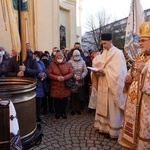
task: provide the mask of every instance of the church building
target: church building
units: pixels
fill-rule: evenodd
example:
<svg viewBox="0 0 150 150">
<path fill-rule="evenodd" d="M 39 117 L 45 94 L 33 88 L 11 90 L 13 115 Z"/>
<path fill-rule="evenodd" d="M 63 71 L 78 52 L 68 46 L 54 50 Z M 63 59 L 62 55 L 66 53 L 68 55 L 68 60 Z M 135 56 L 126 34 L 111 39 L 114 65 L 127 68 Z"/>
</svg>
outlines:
<svg viewBox="0 0 150 150">
<path fill-rule="evenodd" d="M 14 49 L 18 51 L 19 47 L 18 40 L 19 40 L 18 35 L 18 30 L 23 38 L 24 38 L 21 43 L 25 43 L 30 43 L 31 49 L 36 50 L 43 51 L 48 50 L 50 53 L 53 47 L 59 47 L 64 46 L 70 49 L 75 42 L 81 42 L 81 18 L 82 8 L 81 6 L 82 0 L 22 0 L 21 9 L 18 14 L 19 5 L 17 0 L 2 0 L 2 3 L 0 3 L 0 23 L 1 21 L 0 30 L 0 46 L 4 46 L 6 50 L 10 53 Z M 21 21 L 21 27 L 18 25 Z M 20 17 L 22 19 L 17 19 Z"/>
</svg>

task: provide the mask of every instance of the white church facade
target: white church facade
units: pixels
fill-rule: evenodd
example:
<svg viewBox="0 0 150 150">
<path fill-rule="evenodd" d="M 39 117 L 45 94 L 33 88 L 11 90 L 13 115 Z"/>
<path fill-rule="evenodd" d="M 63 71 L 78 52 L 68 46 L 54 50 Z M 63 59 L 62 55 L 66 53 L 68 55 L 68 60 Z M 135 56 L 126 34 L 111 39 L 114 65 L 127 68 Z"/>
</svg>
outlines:
<svg viewBox="0 0 150 150">
<path fill-rule="evenodd" d="M 51 52 L 52 48 L 56 46 L 57 47 L 65 46 L 69 48 L 71 48 L 76 41 L 80 42 L 81 40 L 81 16 L 82 8 L 81 6 L 82 0 L 26 0 L 28 5 L 28 13 L 31 14 L 27 17 L 28 23 L 29 21 L 29 26 L 27 25 L 23 34 L 26 34 L 26 43 L 30 43 L 32 49 L 35 50 L 43 51 L 47 50 L 47 51 Z M 0 4 L 0 23 L 1 21 L 0 30 L 0 46 L 4 46 L 6 50 L 7 51 L 11 53 L 12 49 L 13 49 L 12 44 L 11 34 L 9 26 L 9 18 L 7 10 L 7 5 L 5 0 L 2 1 L 5 2 Z"/>
</svg>

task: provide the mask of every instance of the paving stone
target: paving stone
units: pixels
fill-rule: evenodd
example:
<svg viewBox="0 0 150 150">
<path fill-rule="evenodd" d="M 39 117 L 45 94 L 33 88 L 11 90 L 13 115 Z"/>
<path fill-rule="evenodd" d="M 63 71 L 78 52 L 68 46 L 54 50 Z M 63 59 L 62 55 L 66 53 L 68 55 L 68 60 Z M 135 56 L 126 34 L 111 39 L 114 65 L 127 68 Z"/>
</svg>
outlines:
<svg viewBox="0 0 150 150">
<path fill-rule="evenodd" d="M 96 150 L 98 149 L 94 147 L 90 147 L 92 148 L 89 148 L 89 150 Z"/>
<path fill-rule="evenodd" d="M 73 150 L 81 150 L 80 147 L 75 147 L 77 148 L 73 148 Z"/>
<path fill-rule="evenodd" d="M 82 140 L 84 139 L 84 136 L 79 136 L 79 139 Z"/>
<path fill-rule="evenodd" d="M 110 150 L 122 150 L 119 148 L 117 149 L 112 147 L 111 148 Z"/>
<path fill-rule="evenodd" d="M 87 140 L 88 145 L 89 144 L 93 144 L 95 142 L 92 140 Z"/>
<path fill-rule="evenodd" d="M 90 147 L 94 147 L 94 144 L 87 143 L 87 146 Z"/>
<path fill-rule="evenodd" d="M 62 138 L 58 138 L 59 143 L 60 142 L 64 141 L 64 139 Z"/>
<path fill-rule="evenodd" d="M 74 137 L 76 136 L 72 137 L 72 140 L 77 140 L 78 138 L 79 137 Z"/>
<path fill-rule="evenodd" d="M 117 149 L 120 148 L 122 148 L 117 144 L 116 143 L 113 147 Z"/>
<path fill-rule="evenodd" d="M 58 143 L 58 141 L 56 140 L 51 141 L 52 144 Z"/>
<path fill-rule="evenodd" d="M 89 147 L 82 147 L 79 149 L 84 150 L 89 150 Z"/>
<path fill-rule="evenodd" d="M 40 148 L 38 147 L 33 147 L 33 150 L 40 150 Z"/>
<path fill-rule="evenodd" d="M 72 138 L 70 137 L 65 137 L 64 140 L 69 142 Z"/>
<path fill-rule="evenodd" d="M 59 145 L 64 146 L 62 145 L 66 145 L 66 142 L 64 141 L 60 142 L 59 141 Z"/>
<path fill-rule="evenodd" d="M 46 148 L 46 145 L 40 144 L 39 147 L 42 148 Z"/>
<path fill-rule="evenodd" d="M 103 147 L 103 146 L 99 144 L 95 144 L 95 147 L 99 149 L 102 149 Z"/>
<path fill-rule="evenodd" d="M 91 140 L 96 141 L 97 139 L 97 137 L 91 136 Z"/>
<path fill-rule="evenodd" d="M 61 119 L 59 123 L 55 123 L 51 121 L 54 116 L 49 114 L 50 115 L 43 116 L 43 119 L 47 122 L 45 126 L 45 124 L 41 124 L 42 126 L 44 135 L 41 144 L 37 146 L 32 147 L 30 150 L 121 150 L 121 148 L 117 143 L 117 139 L 107 139 L 94 128 L 94 114 L 89 114 L 87 108 L 83 110 L 81 115 L 74 114 L 76 115 L 72 116 L 70 114 L 70 110 L 68 107 L 67 112 L 67 119 Z"/>
<path fill-rule="evenodd" d="M 62 150 L 66 150 L 67 149 L 63 146 L 62 146 L 58 149 Z"/>
<path fill-rule="evenodd" d="M 70 144 L 71 146 L 72 142 L 73 141 L 66 141 L 66 144 Z"/>
<path fill-rule="evenodd" d="M 111 147 L 109 146 L 103 146 L 103 149 L 106 150 L 110 150 Z"/>
<path fill-rule="evenodd" d="M 103 140 L 102 145 L 107 145 L 107 142 L 104 142 Z"/>
<path fill-rule="evenodd" d="M 108 143 L 107 145 L 112 147 L 113 146 L 115 145 L 112 143 Z"/>
<path fill-rule="evenodd" d="M 106 138 L 102 141 L 107 142 L 109 142 L 111 140 Z"/>
<path fill-rule="evenodd" d="M 80 143 L 80 145 L 79 143 L 80 147 L 86 147 L 87 144 L 85 143 Z"/>
<path fill-rule="evenodd" d="M 75 145 L 76 144 L 81 142 L 77 139 L 72 141 Z"/>
<path fill-rule="evenodd" d="M 65 145 L 65 148 L 68 149 L 72 149 L 74 147 L 71 145 Z"/>
</svg>

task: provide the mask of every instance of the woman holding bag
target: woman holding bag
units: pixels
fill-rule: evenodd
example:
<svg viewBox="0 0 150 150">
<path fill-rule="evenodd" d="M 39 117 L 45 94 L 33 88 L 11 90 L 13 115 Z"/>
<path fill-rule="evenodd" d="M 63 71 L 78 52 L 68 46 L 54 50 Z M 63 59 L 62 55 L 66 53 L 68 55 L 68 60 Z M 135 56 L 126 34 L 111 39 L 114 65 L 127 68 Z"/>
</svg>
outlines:
<svg viewBox="0 0 150 150">
<path fill-rule="evenodd" d="M 50 95 L 54 100 L 55 118 L 53 121 L 59 121 L 60 116 L 62 116 L 64 120 L 65 119 L 67 118 L 66 113 L 66 108 L 68 97 L 70 97 L 71 93 L 70 89 L 65 85 L 65 80 L 67 80 L 73 77 L 73 71 L 72 67 L 70 63 L 66 61 L 62 52 L 57 52 L 55 56 L 55 58 L 48 68 L 47 71 L 47 75 L 50 79 Z"/>
<path fill-rule="evenodd" d="M 84 85 L 84 79 L 88 72 L 85 62 L 82 58 L 79 50 L 74 50 L 73 55 L 70 61 L 69 61 L 72 65 L 74 73 L 74 79 L 76 83 L 76 88 L 71 88 L 71 115 L 74 115 L 75 113 L 75 112 L 80 115 L 81 115 L 80 106 L 81 101 L 81 97 L 79 95 L 80 91 L 78 91 L 78 89 L 82 90 L 81 89 L 80 87 Z M 82 94 L 83 96 L 83 91 Z"/>
</svg>

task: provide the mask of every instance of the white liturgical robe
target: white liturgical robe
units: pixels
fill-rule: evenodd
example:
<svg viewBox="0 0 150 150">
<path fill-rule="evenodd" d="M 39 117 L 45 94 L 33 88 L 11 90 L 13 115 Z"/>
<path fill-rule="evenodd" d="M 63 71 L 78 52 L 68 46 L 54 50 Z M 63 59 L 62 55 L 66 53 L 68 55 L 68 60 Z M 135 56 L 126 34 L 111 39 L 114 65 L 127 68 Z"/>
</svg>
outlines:
<svg viewBox="0 0 150 150">
<path fill-rule="evenodd" d="M 96 110 L 94 127 L 99 130 L 99 132 L 105 133 L 109 133 L 110 137 L 113 138 L 117 138 L 120 132 L 123 116 L 123 112 L 125 100 L 125 96 L 123 93 L 124 81 L 127 70 L 126 63 L 123 52 L 117 48 L 113 46 L 108 50 L 106 50 L 102 53 L 101 58 L 98 63 L 97 63 L 93 66 L 99 69 L 104 69 L 104 75 L 100 76 L 96 75 L 91 78 L 96 78 L 94 84 L 97 90 L 98 94 L 97 105 Z"/>
</svg>

